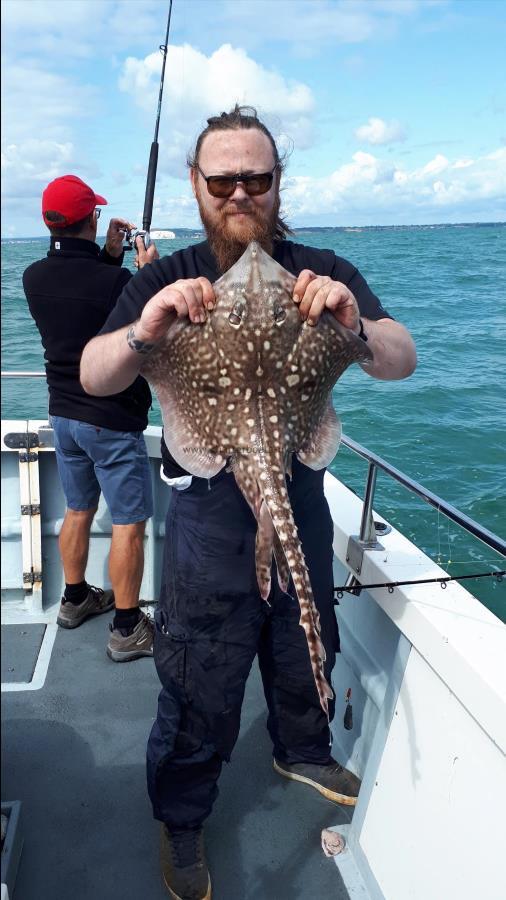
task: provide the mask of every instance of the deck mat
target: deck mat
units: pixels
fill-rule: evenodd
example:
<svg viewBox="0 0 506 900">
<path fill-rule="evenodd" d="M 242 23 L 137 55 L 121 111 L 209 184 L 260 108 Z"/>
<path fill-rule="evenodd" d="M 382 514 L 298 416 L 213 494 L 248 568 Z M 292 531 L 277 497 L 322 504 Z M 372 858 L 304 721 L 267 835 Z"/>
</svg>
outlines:
<svg viewBox="0 0 506 900">
<path fill-rule="evenodd" d="M 10 683 L 28 683 L 32 679 L 46 628 L 45 624 L 16 625 L 12 624 L 1 624 L 1 680 L 3 684 Z"/>
<path fill-rule="evenodd" d="M 2 695 L 2 791 L 5 798 L 23 801 L 24 844 L 13 900 L 109 900 L 118 896 L 125 900 L 168 900 L 159 871 L 158 850 L 159 824 L 153 820 L 145 786 L 145 745 L 155 714 L 159 684 L 151 658 L 120 665 L 112 663 L 105 655 L 108 616 L 99 616 L 73 631 L 58 630 L 45 686 L 38 691 Z M 207 853 L 213 884 L 213 900 L 312 900 L 316 897 L 345 900 L 348 896 L 334 861 L 325 857 L 320 846 L 320 829 L 349 821 L 350 810 L 328 802 L 310 787 L 281 778 L 272 769 L 272 750 L 266 727 L 266 710 L 258 671 L 255 665 L 247 685 L 240 736 L 230 765 L 225 765 L 220 782 L 220 794 L 206 826 Z"/>
</svg>

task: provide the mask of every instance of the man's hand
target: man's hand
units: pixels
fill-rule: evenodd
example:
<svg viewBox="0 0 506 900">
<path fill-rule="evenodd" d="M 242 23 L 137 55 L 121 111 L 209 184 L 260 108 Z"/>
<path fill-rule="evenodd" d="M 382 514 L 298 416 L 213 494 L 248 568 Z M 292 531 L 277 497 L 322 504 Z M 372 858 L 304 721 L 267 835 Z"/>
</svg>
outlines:
<svg viewBox="0 0 506 900">
<path fill-rule="evenodd" d="M 206 310 L 214 309 L 215 299 L 214 291 L 209 280 L 203 277 L 193 279 L 181 279 L 172 284 L 165 287 L 151 298 L 144 308 L 141 317 L 135 325 L 135 338 L 145 343 L 155 343 L 162 338 L 171 320 L 176 316 L 179 318 L 188 317 L 192 323 L 204 323 L 207 318 Z"/>
<path fill-rule="evenodd" d="M 343 283 L 331 280 L 329 276 L 319 276 L 309 270 L 303 270 L 299 275 L 293 290 L 293 299 L 298 305 L 301 316 L 310 325 L 316 325 L 324 309 L 328 309 L 341 324 L 358 334 L 360 330 L 358 304 L 353 294 Z"/>
<path fill-rule="evenodd" d="M 123 243 L 126 232 L 136 228 L 134 224 L 122 219 L 114 218 L 110 220 L 106 236 L 106 242 L 105 246 L 109 255 L 113 257 L 120 257 L 123 251 Z"/>
<path fill-rule="evenodd" d="M 138 235 L 135 239 L 136 254 L 134 262 L 134 266 L 139 269 L 143 268 L 143 266 L 150 263 L 155 259 L 160 259 L 159 254 L 155 244 L 151 242 L 147 250 L 145 247 L 143 237 L 142 235 Z"/>
</svg>

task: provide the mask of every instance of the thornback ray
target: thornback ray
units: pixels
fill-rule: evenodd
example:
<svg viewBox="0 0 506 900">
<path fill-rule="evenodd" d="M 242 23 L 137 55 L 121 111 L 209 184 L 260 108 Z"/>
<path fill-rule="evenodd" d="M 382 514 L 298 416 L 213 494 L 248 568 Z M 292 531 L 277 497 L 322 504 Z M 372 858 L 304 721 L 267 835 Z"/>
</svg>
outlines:
<svg viewBox="0 0 506 900">
<path fill-rule="evenodd" d="M 251 242 L 238 262 L 214 283 L 215 306 L 203 324 L 192 324 L 188 318 L 174 320 L 140 369 L 155 389 L 162 411 L 165 443 L 175 460 L 192 475 L 209 479 L 227 465 L 257 520 L 256 569 L 260 594 L 266 601 L 270 593 L 273 554 L 281 587 L 286 590 L 290 574 L 300 608 L 300 623 L 306 635 L 313 674 L 322 709 L 328 714 L 328 699 L 334 695 L 324 676 L 325 651 L 320 636 L 319 615 L 315 605 L 309 577 L 288 494 L 286 476 L 291 476 L 291 457 L 294 452 L 305 465 L 318 470 L 328 465 L 336 454 L 340 439 L 340 424 L 332 405 L 332 387 L 352 362 L 369 363 L 373 356 L 366 343 L 336 321 L 330 311 L 324 311 L 315 327 L 303 322 L 292 296 L 296 278 L 276 262 L 255 242 Z"/>
</svg>

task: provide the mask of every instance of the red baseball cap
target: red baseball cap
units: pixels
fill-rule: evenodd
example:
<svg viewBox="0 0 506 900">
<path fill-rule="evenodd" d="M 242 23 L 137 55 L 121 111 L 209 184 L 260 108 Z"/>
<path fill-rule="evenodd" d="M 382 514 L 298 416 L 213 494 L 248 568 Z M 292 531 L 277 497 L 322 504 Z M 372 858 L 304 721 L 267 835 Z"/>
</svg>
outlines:
<svg viewBox="0 0 506 900">
<path fill-rule="evenodd" d="M 42 214 L 46 225 L 52 228 L 63 228 L 85 218 L 98 205 L 107 205 L 107 199 L 97 194 L 77 176 L 71 175 L 65 175 L 54 180 L 48 184 L 42 195 Z M 58 222 L 49 221 L 46 217 L 47 212 L 55 212 L 65 217 L 64 221 Z"/>
</svg>

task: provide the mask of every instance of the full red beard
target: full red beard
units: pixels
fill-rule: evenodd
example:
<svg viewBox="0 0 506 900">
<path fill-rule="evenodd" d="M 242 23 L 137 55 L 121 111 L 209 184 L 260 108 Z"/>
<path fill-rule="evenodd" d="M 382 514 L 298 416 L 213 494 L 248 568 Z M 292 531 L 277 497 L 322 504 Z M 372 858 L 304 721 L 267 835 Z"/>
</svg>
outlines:
<svg viewBox="0 0 506 900">
<path fill-rule="evenodd" d="M 205 209 L 201 201 L 200 192 L 197 188 L 196 195 L 201 219 L 205 229 L 210 248 L 217 262 L 219 272 L 224 273 L 241 257 L 249 243 L 254 240 L 258 242 L 268 254 L 272 254 L 273 242 L 279 215 L 280 203 L 279 192 L 277 195 L 272 209 L 267 213 L 255 206 L 238 206 L 233 203 L 226 205 L 221 209 L 211 213 Z M 246 219 L 239 221 L 231 214 L 232 210 L 237 211 L 243 211 L 248 214 Z"/>
</svg>

